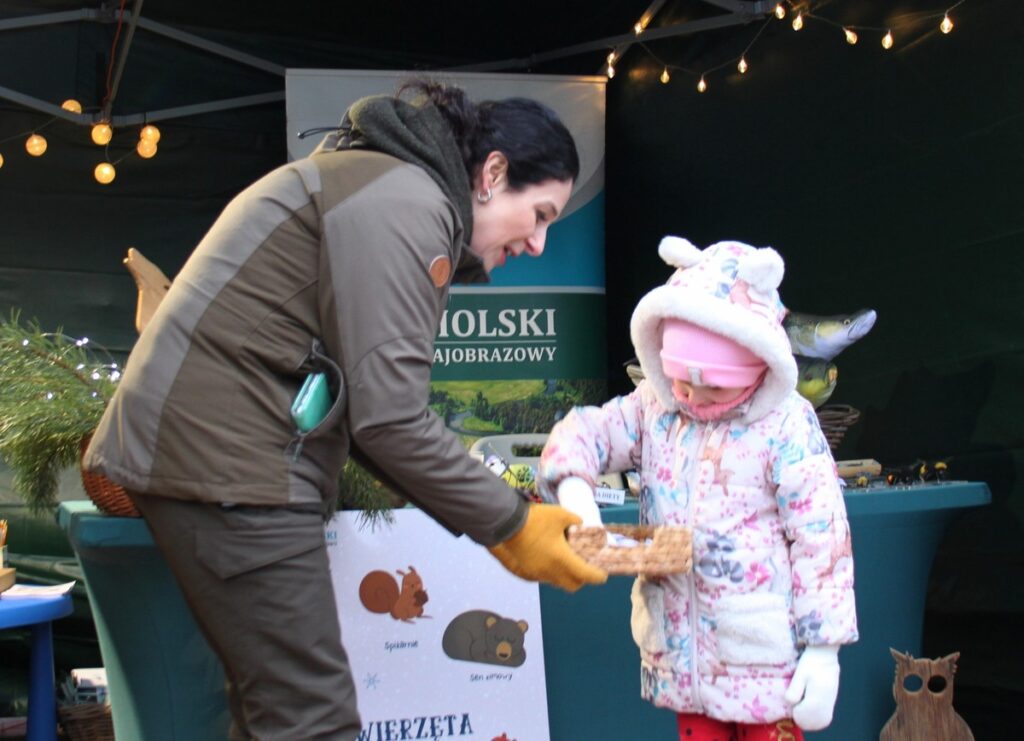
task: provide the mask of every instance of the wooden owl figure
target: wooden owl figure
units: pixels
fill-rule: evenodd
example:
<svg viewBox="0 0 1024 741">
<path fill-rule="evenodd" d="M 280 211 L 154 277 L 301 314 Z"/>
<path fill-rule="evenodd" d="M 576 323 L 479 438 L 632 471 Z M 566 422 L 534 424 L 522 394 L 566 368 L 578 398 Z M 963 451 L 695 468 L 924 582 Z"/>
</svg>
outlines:
<svg viewBox="0 0 1024 741">
<path fill-rule="evenodd" d="M 912 656 L 889 649 L 896 662 L 895 678 L 893 692 L 896 703 L 896 711 L 881 731 L 880 741 L 973 741 L 974 737 L 966 722 L 957 714 L 952 705 L 954 676 L 959 652 L 940 659 L 916 659 Z"/>
</svg>

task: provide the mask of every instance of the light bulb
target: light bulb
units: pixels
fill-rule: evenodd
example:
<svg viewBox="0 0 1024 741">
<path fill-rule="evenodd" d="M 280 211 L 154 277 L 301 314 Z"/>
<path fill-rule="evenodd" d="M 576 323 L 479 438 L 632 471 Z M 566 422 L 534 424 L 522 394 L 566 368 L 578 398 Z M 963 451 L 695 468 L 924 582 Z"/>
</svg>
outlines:
<svg viewBox="0 0 1024 741">
<path fill-rule="evenodd" d="M 737 66 L 738 71 L 742 74 L 745 74 L 748 69 L 748 64 L 745 59 L 746 58 L 742 56 Z"/>
<path fill-rule="evenodd" d="M 638 21 L 634 26 L 634 31 L 635 35 L 639 36 L 644 29 L 642 23 Z"/>
<path fill-rule="evenodd" d="M 116 172 L 114 166 L 108 162 L 102 162 L 95 167 L 94 176 L 97 181 L 98 182 L 105 185 L 110 183 L 116 178 Z"/>
<path fill-rule="evenodd" d="M 614 50 L 607 55 L 607 62 L 609 65 L 613 65 L 616 60 L 616 54 Z"/>
<path fill-rule="evenodd" d="M 894 41 L 893 36 L 890 29 L 883 37 L 881 41 L 882 47 L 887 50 L 892 48 Z"/>
<path fill-rule="evenodd" d="M 2 168 L 4 160 L 2 154 L 0 154 L 0 168 Z"/>
<path fill-rule="evenodd" d="M 611 79 L 613 78 L 615 74 L 615 69 L 614 67 L 610 62 L 607 67 L 607 76 L 610 80 Z"/>
<path fill-rule="evenodd" d="M 858 40 L 858 36 L 853 30 L 844 28 L 845 37 L 848 44 L 852 45 L 856 44 Z"/>
<path fill-rule="evenodd" d="M 940 28 L 941 32 L 945 34 L 949 34 L 953 29 L 954 25 L 947 12 L 940 24 Z"/>
<path fill-rule="evenodd" d="M 703 75 L 702 75 L 697 86 L 698 92 L 703 93 L 707 90 L 707 84 Z"/>
<path fill-rule="evenodd" d="M 109 124 L 101 122 L 94 125 L 91 130 L 91 137 L 93 142 L 98 145 L 102 146 L 107 144 L 111 141 L 113 132 L 111 127 Z"/>
<path fill-rule="evenodd" d="M 151 141 L 155 144 L 161 139 L 161 133 L 157 127 L 148 123 L 147 125 L 140 130 L 140 139 Z"/>
<path fill-rule="evenodd" d="M 798 31 L 802 29 L 804 25 L 803 17 L 801 12 L 798 12 L 796 16 L 793 19 L 792 23 L 792 27 L 794 31 Z"/>
<path fill-rule="evenodd" d="M 666 66 L 662 72 L 659 79 L 663 84 L 667 84 L 670 80 L 670 75 Z"/>
<path fill-rule="evenodd" d="M 140 139 L 136 147 L 136 150 L 140 157 L 147 159 L 152 158 L 157 152 L 158 147 L 154 141 L 145 139 Z"/>
<path fill-rule="evenodd" d="M 73 99 L 68 99 L 61 104 L 61 108 L 70 112 L 78 114 L 82 113 L 82 106 L 77 100 Z"/>
<path fill-rule="evenodd" d="M 784 6 L 779 2 L 774 9 L 774 14 L 776 18 L 781 20 L 785 17 L 786 13 Z"/>
<path fill-rule="evenodd" d="M 47 142 L 45 138 L 37 134 L 32 134 L 26 141 L 25 146 L 26 150 L 31 156 L 38 157 L 43 155 L 47 148 Z"/>
</svg>

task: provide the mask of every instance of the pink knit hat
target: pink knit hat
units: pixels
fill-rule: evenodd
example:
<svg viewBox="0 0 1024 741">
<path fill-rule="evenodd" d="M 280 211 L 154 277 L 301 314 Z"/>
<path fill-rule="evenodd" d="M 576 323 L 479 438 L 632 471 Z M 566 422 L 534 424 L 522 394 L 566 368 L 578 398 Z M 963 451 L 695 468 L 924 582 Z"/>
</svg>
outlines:
<svg viewBox="0 0 1024 741">
<path fill-rule="evenodd" d="M 723 336 L 681 319 L 668 318 L 663 321 L 661 358 L 663 370 L 669 378 L 678 379 L 699 385 L 716 386 L 727 388 L 744 388 L 755 384 L 767 368 L 765 361 L 745 347 Z"/>
</svg>

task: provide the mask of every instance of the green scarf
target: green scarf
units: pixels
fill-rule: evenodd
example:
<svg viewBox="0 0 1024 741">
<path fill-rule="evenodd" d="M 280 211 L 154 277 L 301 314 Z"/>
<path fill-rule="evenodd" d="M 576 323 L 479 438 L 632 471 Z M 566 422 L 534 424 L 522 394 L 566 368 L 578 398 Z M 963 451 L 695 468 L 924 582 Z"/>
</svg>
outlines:
<svg viewBox="0 0 1024 741">
<path fill-rule="evenodd" d="M 316 151 L 365 148 L 384 153 L 421 168 L 434 180 L 451 203 L 456 207 L 463 225 L 464 243 L 457 246 L 455 281 L 461 282 L 488 282 L 488 277 L 481 261 L 468 247 L 473 228 L 473 217 L 470 184 L 460 152 L 450 128 L 436 107 L 428 104 L 419 107 L 387 95 L 364 97 L 353 103 L 343 118 L 338 132 L 328 135 Z"/>
</svg>

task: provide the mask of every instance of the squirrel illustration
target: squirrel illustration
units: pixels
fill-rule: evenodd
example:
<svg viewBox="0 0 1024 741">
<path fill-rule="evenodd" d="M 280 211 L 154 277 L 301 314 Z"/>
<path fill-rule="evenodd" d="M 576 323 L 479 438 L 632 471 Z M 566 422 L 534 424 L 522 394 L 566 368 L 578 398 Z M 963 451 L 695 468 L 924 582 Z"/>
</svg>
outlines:
<svg viewBox="0 0 1024 741">
<path fill-rule="evenodd" d="M 362 580 L 359 587 L 359 598 L 365 609 L 378 614 L 389 613 L 394 619 L 412 623 L 414 618 L 429 618 L 424 612 L 424 606 L 428 599 L 427 593 L 423 587 L 423 580 L 411 564 L 407 572 L 400 569 L 395 572 L 402 577 L 401 587 L 391 574 L 382 570 L 375 570 L 368 573 Z"/>
</svg>

